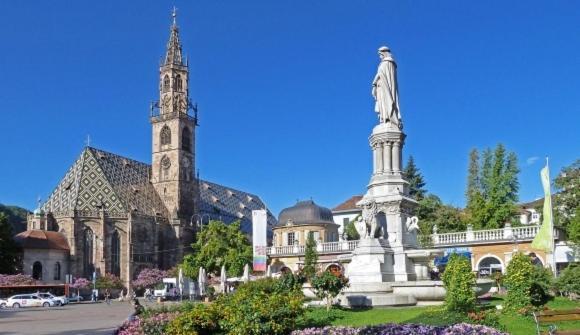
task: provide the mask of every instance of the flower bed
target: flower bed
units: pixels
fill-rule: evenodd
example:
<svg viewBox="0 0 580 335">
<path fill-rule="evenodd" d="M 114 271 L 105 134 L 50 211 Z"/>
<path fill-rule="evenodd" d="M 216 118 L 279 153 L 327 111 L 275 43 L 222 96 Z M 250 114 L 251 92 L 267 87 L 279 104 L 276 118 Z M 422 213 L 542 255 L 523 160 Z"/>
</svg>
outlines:
<svg viewBox="0 0 580 335">
<path fill-rule="evenodd" d="M 507 335 L 493 328 L 480 325 L 474 325 L 462 323 L 451 326 L 435 326 L 415 324 L 390 324 L 374 326 L 360 327 L 336 327 L 310 328 L 294 331 L 290 335 Z"/>
</svg>

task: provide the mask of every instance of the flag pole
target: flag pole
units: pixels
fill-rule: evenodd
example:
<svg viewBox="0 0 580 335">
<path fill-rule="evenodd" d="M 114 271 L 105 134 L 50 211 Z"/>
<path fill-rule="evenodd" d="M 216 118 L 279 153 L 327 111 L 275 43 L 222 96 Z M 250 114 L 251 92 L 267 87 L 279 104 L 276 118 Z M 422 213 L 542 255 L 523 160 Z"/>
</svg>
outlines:
<svg viewBox="0 0 580 335">
<path fill-rule="evenodd" d="M 551 254 L 552 252 L 551 259 L 551 265 L 554 277 L 556 277 L 557 272 L 556 268 L 555 251 L 555 236 L 554 232 L 553 215 L 552 196 L 551 187 L 551 183 L 549 184 L 550 190 L 550 197 L 549 201 L 550 206 L 549 211 L 550 209 L 550 221 L 551 243 Z M 550 175 L 549 163 L 549 159 L 547 155 L 546 157 L 546 164 L 549 180 L 551 180 Z"/>
</svg>

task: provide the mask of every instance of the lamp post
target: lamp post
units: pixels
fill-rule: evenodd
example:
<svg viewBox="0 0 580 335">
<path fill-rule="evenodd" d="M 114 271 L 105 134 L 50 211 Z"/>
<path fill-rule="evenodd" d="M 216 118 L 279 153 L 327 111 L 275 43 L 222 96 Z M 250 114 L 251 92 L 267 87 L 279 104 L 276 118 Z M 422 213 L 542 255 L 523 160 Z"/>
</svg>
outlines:
<svg viewBox="0 0 580 335">
<path fill-rule="evenodd" d="M 193 214 L 190 219 L 190 224 L 193 228 L 193 220 L 196 216 L 197 218 L 196 223 L 196 227 L 198 227 L 200 232 L 202 231 L 203 227 L 203 218 L 207 216 L 207 220 L 208 224 L 211 218 L 209 214 Z"/>
</svg>

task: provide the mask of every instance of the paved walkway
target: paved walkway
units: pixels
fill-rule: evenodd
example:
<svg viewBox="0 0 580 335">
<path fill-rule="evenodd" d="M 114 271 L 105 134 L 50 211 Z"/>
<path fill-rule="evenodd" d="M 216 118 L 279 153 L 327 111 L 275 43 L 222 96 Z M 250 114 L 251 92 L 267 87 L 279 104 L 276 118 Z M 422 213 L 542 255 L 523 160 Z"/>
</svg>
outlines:
<svg viewBox="0 0 580 335">
<path fill-rule="evenodd" d="M 105 303 L 91 303 L 69 304 L 62 307 L 40 308 L 22 308 L 15 310 L 9 308 L 0 310 L 0 335 L 36 335 L 59 334 L 71 335 L 84 334 L 96 334 L 100 335 L 111 334 L 128 316 L 132 311 L 131 305 L 127 302 L 121 302 L 113 301 L 110 306 Z"/>
</svg>

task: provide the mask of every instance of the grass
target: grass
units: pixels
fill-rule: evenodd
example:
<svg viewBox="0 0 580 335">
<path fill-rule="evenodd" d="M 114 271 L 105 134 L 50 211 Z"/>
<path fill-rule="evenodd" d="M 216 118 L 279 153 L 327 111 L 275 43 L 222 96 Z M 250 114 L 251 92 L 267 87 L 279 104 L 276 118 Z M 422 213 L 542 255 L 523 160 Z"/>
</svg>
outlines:
<svg viewBox="0 0 580 335">
<path fill-rule="evenodd" d="M 443 311 L 441 306 L 430 306 L 426 307 L 383 308 L 352 310 L 337 308 L 332 309 L 328 315 L 324 308 L 313 308 L 308 310 L 305 320 L 302 321 L 302 326 L 307 326 L 311 327 L 316 326 L 332 325 L 339 326 L 360 326 L 391 323 L 419 323 L 433 325 L 443 325 L 461 322 L 461 320 L 455 317 L 450 313 Z M 532 316 L 523 316 L 517 315 L 501 314 L 499 320 L 502 330 L 514 335 L 530 335 L 536 333 L 536 326 Z M 547 304 L 547 308 L 558 310 L 567 309 L 580 308 L 580 302 L 575 302 L 561 297 L 557 297 Z M 580 329 L 580 321 L 555 322 L 559 330 Z M 490 301 L 491 306 L 503 303 L 501 298 L 495 298 Z M 541 330 L 547 330 L 547 324 Z"/>
</svg>

